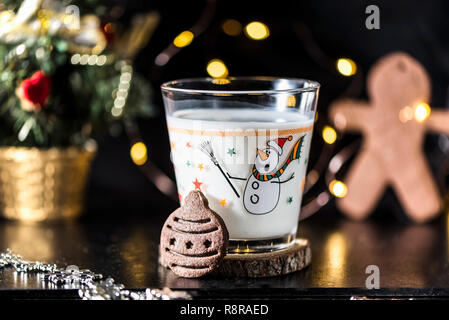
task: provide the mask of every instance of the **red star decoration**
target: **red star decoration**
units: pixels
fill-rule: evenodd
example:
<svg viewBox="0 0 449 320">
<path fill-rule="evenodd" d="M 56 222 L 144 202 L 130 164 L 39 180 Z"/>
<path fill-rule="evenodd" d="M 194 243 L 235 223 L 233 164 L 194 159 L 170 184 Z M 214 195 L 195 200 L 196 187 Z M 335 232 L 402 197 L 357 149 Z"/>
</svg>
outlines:
<svg viewBox="0 0 449 320">
<path fill-rule="evenodd" d="M 193 181 L 193 183 L 195 186 L 195 190 L 201 190 L 201 186 L 203 183 L 198 181 L 196 177 L 195 181 Z"/>
<path fill-rule="evenodd" d="M 187 141 L 186 146 L 187 148 L 191 148 L 192 147 L 189 141 L 188 143 Z"/>
</svg>

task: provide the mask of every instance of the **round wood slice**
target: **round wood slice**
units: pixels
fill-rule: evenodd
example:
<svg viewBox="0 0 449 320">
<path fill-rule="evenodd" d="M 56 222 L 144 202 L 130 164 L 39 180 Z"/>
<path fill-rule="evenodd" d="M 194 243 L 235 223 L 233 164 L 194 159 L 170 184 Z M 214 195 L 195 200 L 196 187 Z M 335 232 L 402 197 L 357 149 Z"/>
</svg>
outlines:
<svg viewBox="0 0 449 320">
<path fill-rule="evenodd" d="M 295 240 L 294 244 L 288 248 L 276 251 L 256 254 L 227 254 L 219 267 L 213 274 L 216 275 L 230 277 L 248 277 L 252 278 L 259 277 L 267 277 L 283 275 L 300 270 L 308 266 L 311 262 L 312 255 L 309 240 L 301 238 Z M 160 264 L 167 267 L 160 255 L 159 260 Z"/>
</svg>

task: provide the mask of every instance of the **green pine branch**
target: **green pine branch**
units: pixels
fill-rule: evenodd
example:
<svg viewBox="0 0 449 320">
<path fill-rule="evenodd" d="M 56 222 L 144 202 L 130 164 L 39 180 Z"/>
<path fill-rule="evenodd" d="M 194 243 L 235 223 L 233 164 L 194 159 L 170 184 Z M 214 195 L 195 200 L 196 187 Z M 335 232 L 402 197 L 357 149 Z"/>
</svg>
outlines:
<svg viewBox="0 0 449 320">
<path fill-rule="evenodd" d="M 0 44 L 0 145 L 33 146 L 44 148 L 56 146 L 81 145 L 91 138 L 105 132 L 109 124 L 118 120 L 111 115 L 113 104 L 113 94 L 119 83 L 120 71 L 116 68 L 114 63 L 102 66 L 74 65 L 70 63 L 71 53 L 67 52 L 67 45 L 63 45 L 65 40 L 55 37 L 46 36 L 30 42 L 10 44 Z M 20 101 L 16 94 L 17 89 L 24 79 L 31 77 L 33 73 L 40 70 L 49 76 L 52 84 L 51 93 L 45 105 L 41 111 L 26 111 L 22 109 Z M 149 103 L 151 97 L 148 83 L 135 73 L 129 90 L 127 102 L 121 118 L 126 119 L 150 115 L 152 109 Z M 22 53 L 23 45 L 25 49 Z"/>
</svg>

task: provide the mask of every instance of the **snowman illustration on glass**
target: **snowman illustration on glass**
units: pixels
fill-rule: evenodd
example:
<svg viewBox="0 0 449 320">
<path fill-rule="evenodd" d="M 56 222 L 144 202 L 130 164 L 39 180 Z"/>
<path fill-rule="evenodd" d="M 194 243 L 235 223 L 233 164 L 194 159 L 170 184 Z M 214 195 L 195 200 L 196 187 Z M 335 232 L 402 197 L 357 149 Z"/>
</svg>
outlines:
<svg viewBox="0 0 449 320">
<path fill-rule="evenodd" d="M 283 165 L 279 168 L 280 157 L 283 152 L 283 147 L 286 141 L 292 141 L 292 135 L 285 138 L 280 138 L 273 140 L 267 142 L 268 147 L 262 150 L 258 149 L 251 175 L 247 178 L 232 177 L 228 172 L 228 177 L 232 179 L 247 180 L 246 186 L 244 191 L 243 202 L 245 208 L 250 214 L 261 215 L 266 214 L 274 210 L 277 205 L 279 200 L 281 184 L 288 182 L 294 178 L 294 172 L 284 181 L 282 175 L 289 164 L 295 160 L 300 158 L 301 149 L 304 140 L 304 136 L 300 137 L 292 149 L 289 156 L 285 161 Z"/>
</svg>

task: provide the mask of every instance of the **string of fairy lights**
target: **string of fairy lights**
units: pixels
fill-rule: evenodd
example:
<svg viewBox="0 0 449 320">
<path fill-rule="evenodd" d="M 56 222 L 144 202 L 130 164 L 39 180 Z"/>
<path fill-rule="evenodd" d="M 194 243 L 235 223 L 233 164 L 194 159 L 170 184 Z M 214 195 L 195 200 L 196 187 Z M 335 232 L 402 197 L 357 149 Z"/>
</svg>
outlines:
<svg viewBox="0 0 449 320">
<path fill-rule="evenodd" d="M 343 134 L 339 132 L 327 122 L 320 131 L 324 144 L 315 164 L 307 174 L 304 194 L 307 194 L 323 175 L 326 185 L 325 189 L 317 192 L 316 196 L 312 197 L 302 208 L 301 219 L 305 219 L 327 204 L 334 197 L 341 198 L 346 196 L 348 189 L 344 182 L 336 178 L 338 173 L 346 162 L 354 155 L 360 145 L 360 140 L 356 141 L 349 145 L 344 147 L 334 155 L 335 144 L 343 138 Z M 333 68 L 332 72 L 336 72 L 341 76 L 355 79 L 347 88 L 361 87 L 360 82 L 364 80 L 356 62 L 348 57 L 342 57 L 335 59 L 328 58 L 311 36 L 299 31 L 298 35 L 309 53 L 319 50 L 319 54 L 313 56 L 320 58 L 320 63 Z M 156 66 L 165 66 L 174 55 L 182 49 L 192 44 L 199 34 L 195 26 L 202 25 L 201 32 L 205 30 L 215 11 L 215 7 L 207 6 L 199 20 L 191 29 L 180 32 L 173 40 L 170 45 L 157 56 L 154 62 Z M 221 25 L 221 31 L 232 37 L 244 36 L 253 41 L 262 41 L 270 36 L 270 29 L 268 25 L 260 21 L 252 21 L 244 25 L 236 19 L 226 19 Z M 426 120 L 431 112 L 431 107 L 425 102 L 418 102 L 414 107 L 406 106 L 399 113 L 399 120 L 404 123 L 413 120 L 421 122 Z M 138 132 L 134 132 L 132 139 L 133 143 L 130 150 L 130 157 L 135 164 L 140 167 L 149 166 L 148 151 L 146 146 Z M 218 58 L 213 58 L 206 63 L 205 70 L 210 77 L 217 79 L 222 79 L 229 76 L 229 70 L 225 62 Z M 163 179 L 168 186 L 164 187 L 171 192 L 163 192 L 172 199 L 178 200 L 174 182 L 159 170 L 159 179 Z M 154 182 L 154 175 L 147 175 L 148 179 Z"/>
</svg>

